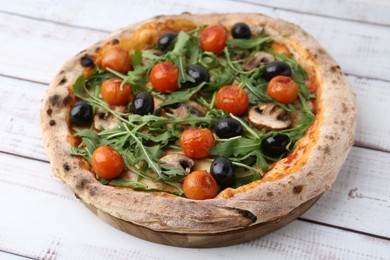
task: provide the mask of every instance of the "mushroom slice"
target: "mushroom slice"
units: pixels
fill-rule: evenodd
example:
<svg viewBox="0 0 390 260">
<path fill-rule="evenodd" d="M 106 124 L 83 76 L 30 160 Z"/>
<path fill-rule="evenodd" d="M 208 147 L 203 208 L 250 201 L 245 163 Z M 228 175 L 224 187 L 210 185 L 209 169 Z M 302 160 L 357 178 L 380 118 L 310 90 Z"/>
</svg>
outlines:
<svg viewBox="0 0 390 260">
<path fill-rule="evenodd" d="M 106 113 L 100 110 L 98 110 L 94 117 L 94 128 L 98 130 L 108 129 L 112 129 L 116 127 L 120 122 L 121 121 L 110 113 Z M 114 106 L 114 111 L 118 112 L 123 113 L 127 110 L 125 106 Z"/>
<path fill-rule="evenodd" d="M 186 156 L 181 154 L 173 153 L 169 154 L 168 154 L 160 158 L 160 162 L 161 161 L 168 165 L 179 169 L 185 173 L 190 173 L 194 165 L 194 161 Z"/>
<path fill-rule="evenodd" d="M 193 101 L 187 101 L 179 106 L 178 108 L 174 109 L 171 110 L 174 116 L 178 118 L 184 118 L 190 115 L 200 116 L 204 116 L 207 112 L 207 111 L 204 107 L 197 103 Z"/>
<path fill-rule="evenodd" d="M 257 128 L 261 129 L 262 128 L 266 128 L 272 130 L 279 130 L 287 128 L 291 125 L 292 121 L 288 113 L 284 110 L 273 103 L 267 103 L 261 105 L 252 107 L 249 111 L 248 116 L 249 121 Z"/>
<path fill-rule="evenodd" d="M 275 59 L 273 55 L 269 53 L 260 51 L 261 52 L 258 52 L 251 58 L 244 62 L 242 66 L 245 71 L 249 71 L 254 69 L 261 65 L 263 63 L 274 61 Z"/>
</svg>

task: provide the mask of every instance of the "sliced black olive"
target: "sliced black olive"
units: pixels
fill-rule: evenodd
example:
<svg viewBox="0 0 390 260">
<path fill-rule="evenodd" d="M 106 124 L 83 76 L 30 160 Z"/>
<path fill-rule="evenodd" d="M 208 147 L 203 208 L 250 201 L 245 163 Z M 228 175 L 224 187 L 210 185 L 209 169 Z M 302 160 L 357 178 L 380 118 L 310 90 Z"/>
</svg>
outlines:
<svg viewBox="0 0 390 260">
<path fill-rule="evenodd" d="M 212 163 L 210 168 L 210 172 L 216 181 L 217 183 L 222 189 L 228 187 L 232 186 L 234 181 L 234 172 L 233 165 L 230 160 L 227 159 L 223 157 L 222 157 L 215 159 Z"/>
<path fill-rule="evenodd" d="M 133 113 L 140 115 L 146 115 L 150 113 L 153 113 L 154 109 L 154 103 L 153 96 L 149 93 L 145 91 L 144 91 L 142 92 L 141 92 L 136 95 L 132 104 L 132 109 Z"/>
<path fill-rule="evenodd" d="M 273 77 L 281 75 L 287 76 L 291 76 L 292 72 L 291 71 L 290 65 L 285 62 L 279 61 L 272 61 L 274 62 L 270 62 L 266 63 L 264 72 L 263 76 L 265 80 L 270 81 Z"/>
<path fill-rule="evenodd" d="M 177 35 L 177 33 L 173 32 L 167 32 L 160 36 L 160 37 L 158 41 L 158 49 L 160 49 L 162 51 L 166 51 L 171 46 L 173 41 Z"/>
<path fill-rule="evenodd" d="M 248 25 L 244 23 L 237 23 L 235 24 L 234 24 L 231 30 L 231 31 L 233 38 L 244 39 L 249 39 L 251 36 L 251 31 Z"/>
<path fill-rule="evenodd" d="M 214 130 L 217 136 L 221 138 L 229 138 L 242 135 L 243 131 L 243 128 L 240 122 L 232 118 L 224 118 L 220 120 L 215 124 Z"/>
<path fill-rule="evenodd" d="M 191 64 L 187 69 L 187 74 L 188 74 L 196 81 L 194 82 L 186 82 L 186 85 L 189 87 L 194 87 L 204 82 L 209 82 L 210 78 L 208 71 L 203 67 L 196 64 Z"/>
<path fill-rule="evenodd" d="M 93 109 L 91 105 L 84 101 L 77 101 L 72 107 L 70 113 L 70 119 L 72 124 L 78 126 L 86 126 L 92 123 L 93 117 Z"/>
<path fill-rule="evenodd" d="M 290 142 L 290 137 L 284 134 L 279 133 L 274 136 L 271 136 L 263 140 L 261 144 L 261 148 L 263 153 L 268 156 L 277 158 L 283 155 L 288 151 L 286 147 Z"/>
</svg>

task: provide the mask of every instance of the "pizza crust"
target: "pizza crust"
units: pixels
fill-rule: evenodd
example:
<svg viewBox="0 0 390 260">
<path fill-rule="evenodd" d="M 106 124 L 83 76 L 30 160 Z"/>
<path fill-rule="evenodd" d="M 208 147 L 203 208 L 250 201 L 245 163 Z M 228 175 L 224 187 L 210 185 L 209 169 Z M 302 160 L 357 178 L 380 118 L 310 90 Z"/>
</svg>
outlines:
<svg viewBox="0 0 390 260">
<path fill-rule="evenodd" d="M 198 234 L 216 233 L 240 229 L 280 218 L 307 201 L 318 196 L 330 188 L 342 166 L 353 143 L 356 120 L 355 98 L 347 81 L 338 65 L 316 41 L 298 26 L 279 19 L 271 18 L 261 14 L 238 13 L 194 15 L 187 13 L 175 16 L 161 16 L 128 26 L 110 34 L 100 42 L 81 52 L 66 62 L 49 86 L 41 111 L 41 126 L 43 139 L 54 173 L 71 187 L 76 196 L 85 203 L 116 218 L 157 231 L 166 231 L 179 233 Z M 284 40 L 298 61 L 317 81 L 319 90 L 318 101 L 319 111 L 316 119 L 306 135 L 298 142 L 296 152 L 279 163 L 260 180 L 234 189 L 226 189 L 213 199 L 200 201 L 187 199 L 164 193 L 151 193 L 136 191 L 126 188 L 106 186 L 101 184 L 86 168 L 79 158 L 70 155 L 71 145 L 68 141 L 68 126 L 67 121 L 69 110 L 66 105 L 74 99 L 68 90 L 77 78 L 85 71 L 79 60 L 87 54 L 93 55 L 105 48 L 106 44 L 114 44 L 136 46 L 135 42 L 130 40 L 135 33 L 142 43 L 150 44 L 166 26 L 180 26 L 181 22 L 188 26 L 207 24 L 221 24 L 229 28 L 236 22 L 245 22 L 253 28 L 266 27 L 267 33 L 287 35 Z M 139 32 L 139 28 L 145 28 L 146 23 L 148 29 Z"/>
</svg>

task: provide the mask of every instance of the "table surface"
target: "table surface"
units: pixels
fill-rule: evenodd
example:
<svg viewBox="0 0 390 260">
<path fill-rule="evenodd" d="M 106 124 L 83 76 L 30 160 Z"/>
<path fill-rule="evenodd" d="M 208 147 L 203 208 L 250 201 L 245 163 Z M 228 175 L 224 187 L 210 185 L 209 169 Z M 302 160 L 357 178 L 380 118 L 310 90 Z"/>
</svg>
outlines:
<svg viewBox="0 0 390 260">
<path fill-rule="evenodd" d="M 390 37 L 390 0 L 297 0 L 246 0 L 242 1 L 226 0 L 167 0 L 122 0 L 112 1 L 72 0 L 62 1 L 42 0 L 28 1 L 18 0 L 2 1 L 0 8 L 0 203 L 0 259 L 227 259 L 323 259 L 390 259 Z M 177 14 L 185 11 L 196 13 L 245 11 L 262 13 L 297 23 L 315 37 L 340 64 L 357 95 L 357 104 L 359 112 L 355 143 L 333 187 L 307 212 L 298 219 L 282 229 L 253 241 L 233 246 L 211 249 L 190 249 L 169 247 L 138 239 L 113 228 L 96 217 L 76 199 L 71 190 L 53 175 L 42 143 L 39 124 L 39 111 L 47 86 L 66 59 L 96 42 L 110 31 L 128 24 L 160 14 Z"/>
</svg>

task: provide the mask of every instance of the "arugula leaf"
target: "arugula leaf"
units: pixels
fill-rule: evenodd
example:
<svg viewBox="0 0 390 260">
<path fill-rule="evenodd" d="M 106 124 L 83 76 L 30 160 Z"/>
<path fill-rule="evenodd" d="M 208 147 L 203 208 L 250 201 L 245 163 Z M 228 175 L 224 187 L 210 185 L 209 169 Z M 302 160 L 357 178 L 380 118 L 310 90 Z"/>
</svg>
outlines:
<svg viewBox="0 0 390 260">
<path fill-rule="evenodd" d="M 242 155 L 245 155 L 255 150 L 258 150 L 260 146 L 260 139 L 255 140 L 253 139 L 246 138 L 240 137 L 242 138 L 233 138 L 221 143 L 210 149 L 209 148 L 209 153 L 216 156 L 220 156 L 229 157 L 233 156 L 238 157 Z"/>
<path fill-rule="evenodd" d="M 263 36 L 261 33 L 257 38 L 253 39 L 232 39 L 227 41 L 226 44 L 229 46 L 235 46 L 241 49 L 253 49 L 251 48 L 259 47 L 259 49 L 261 45 L 267 41 L 272 39 L 278 36 L 279 35 L 275 35 Z"/>
<path fill-rule="evenodd" d="M 181 91 L 177 91 L 170 94 L 166 96 L 166 100 L 161 103 L 160 104 L 161 107 L 178 103 L 182 103 L 187 101 L 191 99 L 195 94 L 199 92 L 199 90 L 206 84 L 205 82 L 195 87 L 186 89 L 186 90 Z"/>
</svg>

